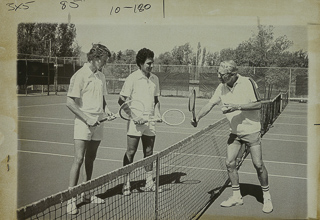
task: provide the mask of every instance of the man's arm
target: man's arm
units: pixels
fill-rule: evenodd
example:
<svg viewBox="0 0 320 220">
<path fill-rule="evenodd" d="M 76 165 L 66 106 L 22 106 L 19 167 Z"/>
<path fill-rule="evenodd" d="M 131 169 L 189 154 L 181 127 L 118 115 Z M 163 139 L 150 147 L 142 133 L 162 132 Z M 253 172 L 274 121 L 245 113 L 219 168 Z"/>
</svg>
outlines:
<svg viewBox="0 0 320 220">
<path fill-rule="evenodd" d="M 194 127 L 197 127 L 197 125 L 201 118 L 202 118 L 209 113 L 216 104 L 209 102 L 207 104 L 203 106 L 196 116 L 195 122 L 192 118 L 191 123 Z"/>
<path fill-rule="evenodd" d="M 224 103 L 223 108 L 222 106 L 223 112 L 223 114 L 229 113 L 238 110 L 245 110 L 243 111 L 257 110 L 261 109 L 262 104 L 261 103 L 260 101 L 256 102 L 253 102 L 245 104 L 230 104 Z"/>
<path fill-rule="evenodd" d="M 108 116 L 112 115 L 113 114 L 108 107 L 107 102 L 107 98 L 104 94 L 103 99 L 103 107 L 104 111 L 107 115 Z"/>
<path fill-rule="evenodd" d="M 91 126 L 95 126 L 99 124 L 99 122 L 86 116 L 80 109 L 78 105 L 76 103 L 76 99 L 78 98 L 68 96 L 67 98 L 67 102 L 66 104 L 69 109 L 79 118 L 84 121 L 87 125 Z"/>
<path fill-rule="evenodd" d="M 120 95 L 118 100 L 118 104 L 121 106 L 124 102 L 126 102 L 128 97 L 126 96 L 124 96 Z"/>
</svg>

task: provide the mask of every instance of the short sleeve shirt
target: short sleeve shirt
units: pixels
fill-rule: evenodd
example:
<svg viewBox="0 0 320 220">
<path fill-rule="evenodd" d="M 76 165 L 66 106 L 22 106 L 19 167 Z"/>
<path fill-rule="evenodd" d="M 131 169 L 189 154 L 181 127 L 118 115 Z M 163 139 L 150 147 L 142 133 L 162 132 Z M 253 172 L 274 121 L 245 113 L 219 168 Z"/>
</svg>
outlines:
<svg viewBox="0 0 320 220">
<path fill-rule="evenodd" d="M 223 103 L 230 104 L 246 104 L 254 102 L 260 101 L 259 94 L 257 90 L 257 84 L 253 80 L 248 77 L 244 77 L 238 74 L 238 78 L 233 87 L 231 88 L 225 84 L 220 83 L 209 102 L 215 104 Z M 260 110 L 248 110 L 250 111 L 243 110 L 233 112 L 225 114 L 230 124 L 231 133 L 239 135 L 249 134 L 254 133 L 260 131 L 261 127 L 260 120 Z"/>
<path fill-rule="evenodd" d="M 90 64 L 86 63 L 83 67 L 78 70 L 71 78 L 67 96 L 72 97 L 79 98 L 77 103 L 81 111 L 90 115 L 97 115 L 103 113 L 103 96 L 107 94 L 106 82 L 104 74 L 99 71 L 93 73 L 89 67 Z"/>
<path fill-rule="evenodd" d="M 132 73 L 127 77 L 120 93 L 120 95 L 128 97 L 132 100 L 136 100 L 140 101 L 144 104 L 145 108 L 145 113 L 148 114 L 153 114 L 154 110 L 154 97 L 160 95 L 159 82 L 159 80 L 157 76 L 151 73 L 149 78 L 144 75 L 140 69 Z"/>
</svg>

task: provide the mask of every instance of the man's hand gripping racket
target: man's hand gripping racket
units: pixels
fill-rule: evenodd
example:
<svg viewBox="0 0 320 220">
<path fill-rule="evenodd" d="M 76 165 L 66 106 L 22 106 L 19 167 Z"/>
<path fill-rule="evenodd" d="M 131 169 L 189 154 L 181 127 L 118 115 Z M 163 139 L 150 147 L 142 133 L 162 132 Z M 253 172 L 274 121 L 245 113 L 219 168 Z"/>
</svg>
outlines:
<svg viewBox="0 0 320 220">
<path fill-rule="evenodd" d="M 192 89 L 190 95 L 189 94 L 189 99 L 188 108 L 191 113 L 192 113 L 192 117 L 191 124 L 196 128 L 198 123 L 196 119 L 195 108 L 196 93 L 195 89 Z"/>
<path fill-rule="evenodd" d="M 106 121 L 111 121 L 117 118 L 121 118 L 125 120 L 132 120 L 138 123 L 142 123 L 142 118 L 144 111 L 144 105 L 141 101 L 135 100 L 128 100 L 121 105 L 119 110 L 118 113 L 114 114 L 110 116 L 107 116 L 103 118 L 99 121 L 100 123 Z"/>
</svg>

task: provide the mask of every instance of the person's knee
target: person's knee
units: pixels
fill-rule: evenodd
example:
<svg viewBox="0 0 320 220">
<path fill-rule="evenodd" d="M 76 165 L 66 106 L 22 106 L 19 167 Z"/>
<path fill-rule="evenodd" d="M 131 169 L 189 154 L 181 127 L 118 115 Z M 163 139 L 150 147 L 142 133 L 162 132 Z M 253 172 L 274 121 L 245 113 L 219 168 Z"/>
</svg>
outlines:
<svg viewBox="0 0 320 220">
<path fill-rule="evenodd" d="M 80 156 L 76 156 L 74 159 L 74 163 L 79 166 L 81 166 L 83 164 L 84 158 L 85 157 Z"/>
<path fill-rule="evenodd" d="M 233 172 L 236 168 L 236 161 L 234 160 L 231 161 L 227 160 L 225 162 L 228 172 Z"/>
<path fill-rule="evenodd" d="M 137 149 L 133 148 L 129 148 L 128 150 L 127 148 L 126 154 L 129 158 L 134 157 L 135 153 L 136 153 Z"/>
<path fill-rule="evenodd" d="M 263 173 L 264 169 L 264 165 L 262 161 L 258 161 L 260 162 L 256 162 L 255 161 L 254 166 L 258 173 Z"/>
<path fill-rule="evenodd" d="M 148 147 L 145 149 L 144 156 L 146 157 L 151 156 L 153 153 L 153 148 L 152 147 Z"/>
</svg>

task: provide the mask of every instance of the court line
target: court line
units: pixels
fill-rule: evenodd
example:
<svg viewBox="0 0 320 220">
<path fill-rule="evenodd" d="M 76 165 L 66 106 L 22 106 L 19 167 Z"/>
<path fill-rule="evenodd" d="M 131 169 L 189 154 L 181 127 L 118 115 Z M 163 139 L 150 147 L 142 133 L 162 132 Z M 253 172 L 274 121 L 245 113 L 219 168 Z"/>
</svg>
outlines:
<svg viewBox="0 0 320 220">
<path fill-rule="evenodd" d="M 290 137 L 288 136 L 297 137 L 303 137 L 307 138 L 309 136 L 303 135 L 293 135 L 286 134 L 284 135 L 286 136 Z M 283 134 L 275 133 L 271 133 L 270 131 L 265 134 L 267 135 L 282 136 L 284 136 Z"/>
<path fill-rule="evenodd" d="M 286 118 L 306 118 L 307 120 L 307 116 L 295 115 L 286 114 L 282 114 L 277 118 L 283 118 L 281 117 Z"/>
<path fill-rule="evenodd" d="M 20 141 L 33 142 L 44 143 L 55 144 L 64 145 L 68 145 L 73 146 L 73 143 L 64 143 L 60 142 L 44 141 L 39 140 L 21 139 L 17 139 Z M 269 163 L 281 164 L 292 165 L 298 165 L 305 166 L 308 164 L 300 163 L 284 162 L 278 161 L 274 161 L 264 160 L 264 162 Z M 217 156 L 201 155 L 182 153 L 174 153 L 176 154 L 180 154 L 190 156 L 208 157 L 215 158 L 225 158 L 225 156 Z M 100 145 L 99 148 L 117 150 L 126 150 L 123 148 L 107 147 L 105 146 Z M 247 158 L 245 161 L 250 161 L 252 160 Z M 154 151 L 154 153 L 157 153 L 161 151 L 159 151 Z M 138 149 L 139 153 L 143 151 Z M 24 151 L 22 150 L 17 150 L 20 151 Z"/>
<path fill-rule="evenodd" d="M 271 177 L 276 177 L 285 178 L 294 179 L 307 180 L 307 177 L 298 177 L 288 176 L 280 175 L 272 174 L 268 173 L 268 176 Z M 238 172 L 242 174 L 257 175 L 256 173 L 248 172 L 244 172 L 240 171 Z"/>
<path fill-rule="evenodd" d="M 286 125 L 290 126 L 294 125 L 301 126 L 309 126 L 306 124 L 300 124 L 286 123 L 282 123 L 274 122 L 276 123 L 272 125 L 274 126 L 279 125 Z"/>
<path fill-rule="evenodd" d="M 21 106 L 18 105 L 18 108 L 23 108 L 38 107 L 45 107 L 59 105 L 66 105 L 66 103 L 56 103 L 54 104 L 50 104 L 36 105 L 31 105 L 23 106 L 19 105 Z"/>
<path fill-rule="evenodd" d="M 23 139 L 18 139 L 18 141 L 34 142 L 41 143 L 53 144 L 60 145 L 68 145 L 72 146 L 75 144 L 71 143 L 64 143 L 60 142 L 46 141 L 39 140 Z M 108 147 L 100 145 L 99 148 L 99 149 L 101 148 L 105 149 L 120 150 L 124 151 L 127 149 L 123 148 Z M 144 151 L 139 149 L 136 151 L 140 152 Z M 157 153 L 160 151 L 155 151 L 155 149 L 153 152 Z M 18 151 L 20 151 L 19 149 Z"/>
<path fill-rule="evenodd" d="M 280 139 L 267 138 L 263 137 L 262 140 L 278 141 L 289 142 L 296 142 L 303 143 L 307 143 L 307 141 L 291 140 L 293 139 L 288 140 Z"/>
<path fill-rule="evenodd" d="M 190 135 L 195 133 L 200 130 L 195 128 L 191 127 L 179 127 L 179 130 L 186 130 L 190 130 L 190 132 L 177 132 L 176 130 L 178 130 L 177 128 L 173 126 L 163 125 L 158 124 L 157 127 L 158 128 L 156 132 L 159 133 L 168 133 L 168 128 L 175 130 L 174 131 L 170 131 L 170 133 L 181 134 L 190 134 Z M 18 120 L 19 122 L 30 123 L 48 124 L 55 125 L 63 125 L 74 126 L 74 124 L 72 123 L 53 122 L 39 121 L 38 121 L 19 120 Z M 104 129 L 112 129 L 121 130 L 125 130 L 125 127 L 119 128 L 112 126 L 106 126 L 105 124 Z M 110 123 L 118 125 L 124 125 L 124 123 L 122 123 L 110 122 Z M 159 128 L 165 128 L 165 130 L 159 130 Z M 66 119 L 62 119 L 60 120 L 64 120 Z M 65 120 L 69 120 L 71 119 L 67 119 Z M 217 121 L 216 119 L 214 122 Z"/>
<path fill-rule="evenodd" d="M 73 156 L 60 154 L 47 153 L 28 151 L 20 151 L 22 150 L 18 151 L 22 153 L 39 154 L 53 156 L 65 157 L 69 157 L 73 158 Z M 177 167 L 192 169 L 196 169 L 213 171 L 217 171 L 226 172 L 226 169 L 217 169 L 201 168 L 197 167 L 179 166 L 174 166 Z M 269 173 L 268 176 L 279 177 L 283 178 L 296 179 L 300 179 L 307 180 L 307 178 L 301 177 L 286 176 L 280 175 L 274 175 Z M 123 161 L 121 160 L 106 159 L 100 158 L 97 157 L 96 160 L 104 161 L 108 161 L 115 162 L 123 163 Z M 248 172 L 243 172 L 239 171 L 239 173 L 254 175 L 256 175 L 256 173 Z"/>
<path fill-rule="evenodd" d="M 67 125 L 72 126 L 75 124 L 71 123 L 67 123 L 51 122 L 31 121 L 25 120 L 18 120 L 19 122 L 32 123 L 37 123 L 46 124 L 44 123 L 59 125 Z M 192 134 L 199 130 L 194 128 L 180 127 L 179 126 L 179 130 L 183 129 L 187 130 L 191 130 L 194 131 L 190 133 L 188 132 L 171 132 L 169 133 L 186 134 Z M 23 117 L 41 119 L 60 120 L 72 121 L 75 119 L 66 119 L 56 118 L 36 117 L 24 116 L 20 116 L 18 117 Z M 279 134 L 277 133 L 276 135 L 286 136 L 290 137 L 291 136 L 308 137 L 307 136 L 295 135 Z M 164 125 L 166 126 L 157 125 L 157 128 L 163 128 L 165 127 L 166 129 L 171 128 L 176 130 L 176 128 L 168 126 Z M 121 130 L 124 128 L 116 128 L 112 126 L 108 126 L 104 125 L 105 130 L 106 129 L 110 128 L 113 129 Z M 289 125 L 294 125 L 296 124 L 284 123 L 278 123 L 276 124 Z M 114 121 L 113 120 L 112 124 L 123 125 L 123 123 L 118 123 Z M 160 130 L 157 130 L 157 132 L 162 133 L 168 133 L 167 129 L 165 132 Z M 291 140 L 276 139 L 274 140 L 287 141 L 293 141 Z M 270 134 L 274 135 L 276 134 L 269 133 L 269 132 L 266 134 Z M 270 140 L 272 139 L 266 138 L 262 138 L 265 139 Z M 306 142 L 304 141 L 299 141 L 302 142 Z M 304 125 L 302 126 L 306 126 L 308 125 Z"/>
</svg>

